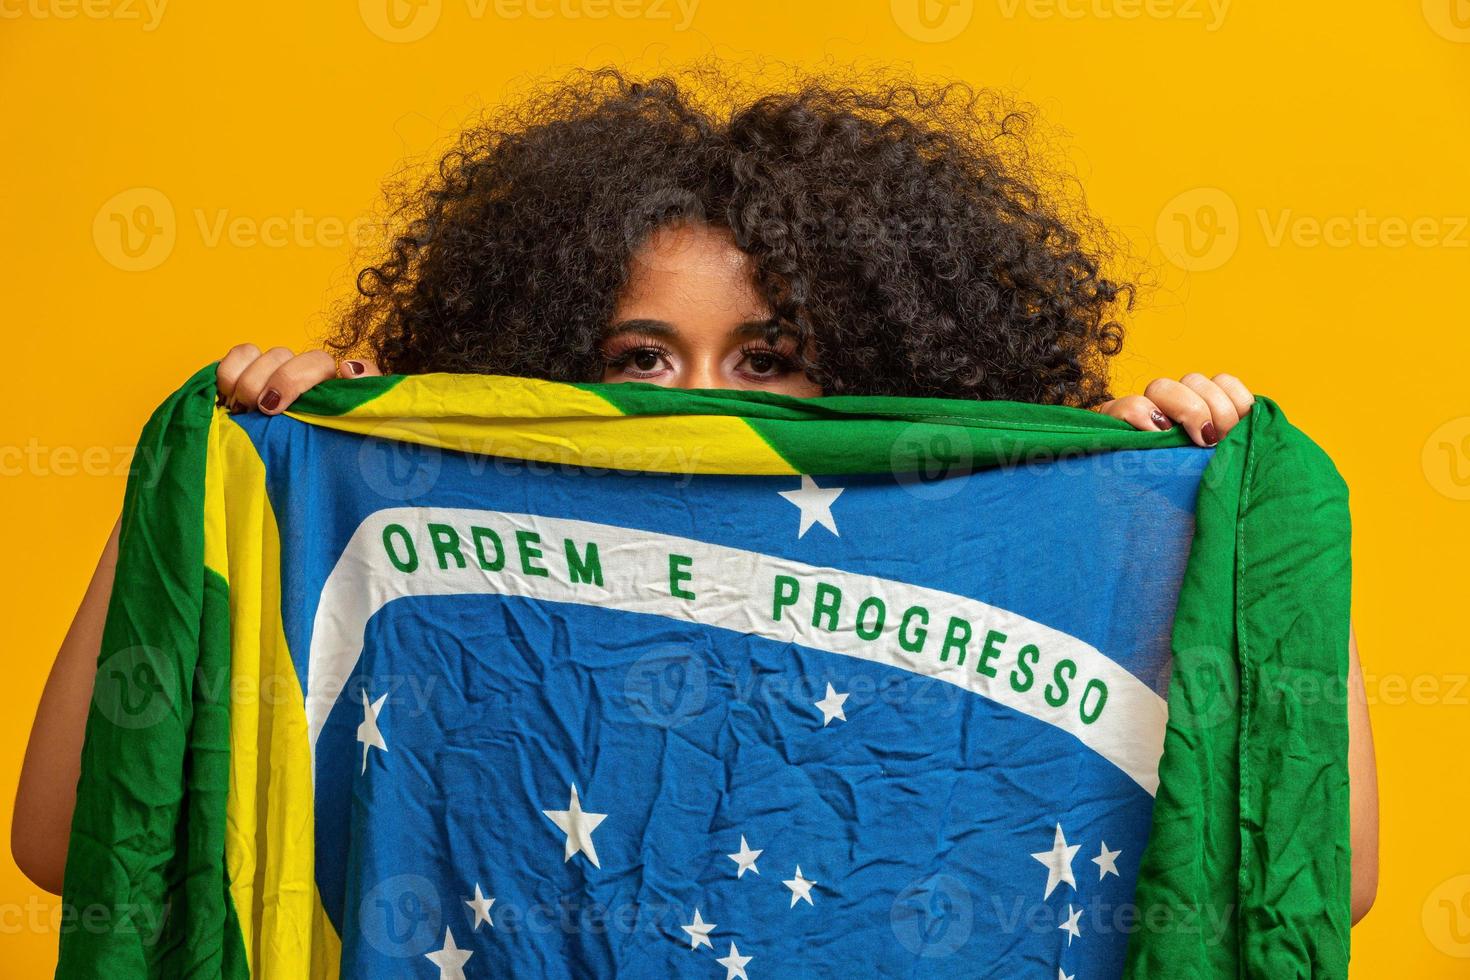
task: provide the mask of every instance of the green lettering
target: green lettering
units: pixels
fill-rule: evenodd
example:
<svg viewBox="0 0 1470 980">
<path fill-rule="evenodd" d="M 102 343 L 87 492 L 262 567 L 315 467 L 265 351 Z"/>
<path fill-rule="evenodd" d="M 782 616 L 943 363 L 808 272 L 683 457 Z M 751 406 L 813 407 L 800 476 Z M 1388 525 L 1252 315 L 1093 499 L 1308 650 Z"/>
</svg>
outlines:
<svg viewBox="0 0 1470 980">
<path fill-rule="evenodd" d="M 774 593 L 772 621 L 780 621 L 782 607 L 794 605 L 799 594 L 799 583 L 794 577 L 783 575 L 777 575 L 774 580 L 773 589 Z"/>
<path fill-rule="evenodd" d="M 676 597 L 692 601 L 696 596 L 694 592 L 681 587 L 681 583 L 692 582 L 692 573 L 689 569 L 692 565 L 692 557 L 670 553 L 669 558 L 669 572 L 670 594 Z"/>
<path fill-rule="evenodd" d="M 978 672 L 990 677 L 997 677 L 997 671 L 990 664 L 1001 652 L 996 643 L 1004 643 L 1008 638 L 1006 634 L 992 629 L 987 632 L 981 654 L 977 661 L 976 668 Z"/>
<path fill-rule="evenodd" d="M 841 600 L 841 589 L 826 583 L 818 583 L 813 607 L 812 624 L 813 628 L 821 628 L 820 620 L 825 616 L 829 619 L 829 625 L 824 628 L 830 631 L 837 630 L 838 610 Z"/>
<path fill-rule="evenodd" d="M 457 567 L 464 568 L 466 564 L 465 559 L 460 551 L 460 542 L 458 534 L 452 526 L 430 522 L 427 527 L 439 567 L 445 571 L 448 567 L 447 558 L 452 556 L 455 560 Z"/>
<path fill-rule="evenodd" d="M 1061 659 L 1054 669 L 1054 684 L 1048 684 L 1044 692 L 1046 701 L 1054 707 L 1059 707 L 1065 704 L 1069 697 L 1068 680 L 1075 679 L 1076 673 L 1076 666 L 1074 662 L 1068 659 Z M 1068 675 L 1066 679 L 1062 676 L 1064 672 Z"/>
<path fill-rule="evenodd" d="M 516 535 L 517 545 L 522 569 L 525 574 L 534 576 L 549 577 L 549 572 L 544 566 L 534 565 L 533 560 L 543 558 L 542 550 L 534 546 L 540 542 L 539 534 L 531 531 L 517 530 Z"/>
<path fill-rule="evenodd" d="M 875 596 L 869 596 L 859 605 L 856 616 L 855 631 L 860 638 L 867 640 L 874 640 L 881 634 L 886 616 L 886 609 L 882 600 Z M 864 628 L 864 618 L 867 610 L 876 610 L 876 616 L 871 627 Z"/>
<path fill-rule="evenodd" d="M 408 531 L 401 524 L 387 524 L 382 531 L 382 539 L 385 550 L 391 562 L 400 572 L 414 572 L 418 566 L 418 560 L 412 538 Z M 393 541 L 395 537 L 400 538 L 407 557 L 400 558 L 394 548 Z"/>
<path fill-rule="evenodd" d="M 1027 644 L 1020 649 L 1017 658 L 1017 667 L 1011 672 L 1010 681 L 1012 688 L 1018 692 L 1024 692 L 1030 689 L 1034 681 L 1034 676 L 1031 666 L 1039 662 L 1040 651 L 1034 644 Z M 1029 657 L 1031 664 L 1026 663 Z"/>
<path fill-rule="evenodd" d="M 479 526 L 471 526 L 470 533 L 479 565 L 483 570 L 496 571 L 503 569 L 505 562 L 505 555 L 501 540 L 497 533 L 491 529 Z M 488 559 L 485 552 L 484 545 L 487 539 L 492 543 L 495 555 L 493 560 Z"/>
<path fill-rule="evenodd" d="M 907 652 L 918 653 L 922 650 L 927 637 L 927 631 L 926 627 L 929 622 L 929 614 L 926 608 L 918 606 L 914 606 L 907 609 L 901 619 L 899 630 L 899 643 L 901 648 Z M 923 625 L 911 630 L 910 625 L 913 619 L 918 619 Z"/>
<path fill-rule="evenodd" d="M 951 615 L 940 655 L 940 661 L 948 661 L 950 649 L 955 649 L 959 652 L 956 662 L 959 666 L 964 664 L 967 644 L 972 637 L 972 628 L 970 622 Z"/>
<path fill-rule="evenodd" d="M 585 559 L 578 555 L 575 542 L 569 538 L 564 541 L 570 579 L 572 583 L 593 583 L 600 587 L 604 582 L 600 561 L 598 547 L 594 541 L 587 544 Z"/>
<path fill-rule="evenodd" d="M 1094 678 L 1087 683 L 1079 705 L 1079 714 L 1084 724 L 1092 724 L 1100 715 L 1106 703 L 1108 694 L 1106 684 L 1100 679 Z M 1089 711 L 1089 696 L 1095 693 L 1097 694 L 1095 706 Z"/>
</svg>

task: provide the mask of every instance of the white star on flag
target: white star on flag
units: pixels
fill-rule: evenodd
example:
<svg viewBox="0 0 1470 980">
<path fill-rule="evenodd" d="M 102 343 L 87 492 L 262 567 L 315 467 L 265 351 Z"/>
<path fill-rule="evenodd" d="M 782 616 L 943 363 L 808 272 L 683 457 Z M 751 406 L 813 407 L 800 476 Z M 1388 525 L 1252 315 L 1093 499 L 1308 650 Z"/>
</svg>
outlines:
<svg viewBox="0 0 1470 980">
<path fill-rule="evenodd" d="M 751 850 L 746 842 L 746 838 L 742 834 L 740 852 L 726 855 L 738 865 L 737 879 L 743 876 L 747 869 L 759 874 L 755 862 L 763 852 L 763 849 Z"/>
<path fill-rule="evenodd" d="M 1090 860 L 1099 866 L 1099 882 L 1108 874 L 1119 875 L 1115 862 L 1117 857 L 1121 854 L 1121 850 L 1109 851 L 1104 840 L 1102 841 L 1100 855 Z"/>
<path fill-rule="evenodd" d="M 816 881 L 803 878 L 799 864 L 796 868 L 794 879 L 784 881 L 784 883 L 792 892 L 790 907 L 794 908 L 799 900 L 804 900 L 810 905 L 814 905 L 811 895 L 811 890 Z"/>
<path fill-rule="evenodd" d="M 846 693 L 837 693 L 830 682 L 826 685 L 826 696 L 813 704 L 822 711 L 824 729 L 834 718 L 846 721 L 843 705 L 850 695 Z"/>
<path fill-rule="evenodd" d="M 1068 904 L 1069 914 L 1068 919 L 1059 926 L 1060 929 L 1068 933 L 1068 945 L 1069 947 L 1074 937 L 1080 937 L 1079 919 L 1083 911 L 1083 908 L 1074 908 L 1070 903 Z"/>
<path fill-rule="evenodd" d="M 701 945 L 708 946 L 713 950 L 713 945 L 709 937 L 710 932 L 715 928 L 716 924 L 703 922 L 699 909 L 695 908 L 692 924 L 680 926 L 690 937 L 690 950 L 696 949 Z"/>
<path fill-rule="evenodd" d="M 467 960 L 473 955 L 472 951 L 459 949 L 456 945 L 451 931 L 446 927 L 444 946 L 438 951 L 423 954 L 439 968 L 439 980 L 466 980 L 463 967 Z"/>
<path fill-rule="evenodd" d="M 378 726 L 378 717 L 389 695 L 385 694 L 369 704 L 366 686 L 362 690 L 363 720 L 357 728 L 356 740 L 363 743 L 363 757 L 361 773 L 365 774 L 368 753 L 370 748 L 377 748 L 387 752 L 388 747 Z"/>
<path fill-rule="evenodd" d="M 749 980 L 744 967 L 754 958 L 750 956 L 740 956 L 735 944 L 731 941 L 729 953 L 726 957 L 718 958 L 716 962 L 725 967 L 727 971 L 726 980 Z"/>
<path fill-rule="evenodd" d="M 1075 980 L 1075 975 L 1068 975 L 1060 968 L 1058 968 L 1058 980 Z"/>
<path fill-rule="evenodd" d="M 1081 845 L 1068 845 L 1059 822 L 1056 826 L 1053 848 L 1049 851 L 1032 853 L 1031 856 L 1046 866 L 1048 870 L 1048 877 L 1044 894 L 1044 900 L 1048 898 L 1059 882 L 1063 882 L 1076 889 L 1076 884 L 1071 868 L 1071 861 Z"/>
<path fill-rule="evenodd" d="M 585 854 L 594 866 L 600 868 L 600 862 L 592 840 L 592 833 L 608 814 L 586 812 L 582 810 L 575 783 L 570 786 L 570 801 L 567 810 L 561 811 L 542 810 L 543 814 L 567 835 L 566 839 L 564 861 L 568 861 L 579 851 Z"/>
<path fill-rule="evenodd" d="M 494 925 L 490 915 L 490 910 L 496 900 L 492 897 L 487 898 L 483 895 L 480 885 L 475 883 L 475 897 L 471 900 L 466 900 L 465 904 L 473 910 L 475 915 L 472 931 L 477 931 L 482 923 L 489 924 L 493 929 Z"/>
<path fill-rule="evenodd" d="M 809 475 L 801 475 L 802 486 L 800 490 L 780 492 L 780 496 L 800 509 L 800 521 L 798 538 L 803 537 L 815 522 L 827 528 L 835 537 L 839 533 L 831 511 L 831 504 L 844 492 L 844 488 L 820 488 Z"/>
</svg>

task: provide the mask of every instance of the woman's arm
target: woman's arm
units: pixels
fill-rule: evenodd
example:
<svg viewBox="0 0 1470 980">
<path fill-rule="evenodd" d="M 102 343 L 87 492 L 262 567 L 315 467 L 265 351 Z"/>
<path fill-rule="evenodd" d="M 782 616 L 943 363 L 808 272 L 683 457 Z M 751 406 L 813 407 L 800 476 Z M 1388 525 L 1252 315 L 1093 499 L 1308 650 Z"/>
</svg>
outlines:
<svg viewBox="0 0 1470 980">
<path fill-rule="evenodd" d="M 1355 633 L 1350 630 L 1348 686 L 1350 813 L 1350 836 L 1352 851 L 1351 915 L 1354 925 L 1367 914 L 1375 899 L 1378 876 L 1378 802 L 1377 777 L 1372 734 L 1364 683 Z"/>
<path fill-rule="evenodd" d="M 17 865 L 35 885 L 55 894 L 61 891 L 80 768 L 80 758 L 118 554 L 118 526 L 115 525 L 79 608 L 56 657 L 35 716 L 16 795 L 11 834 L 12 854 Z M 238 410 L 257 408 L 270 414 L 282 412 L 301 392 L 332 376 L 361 377 L 380 373 L 372 361 L 347 361 L 339 368 L 328 354 L 317 351 L 295 356 L 283 347 L 263 353 L 255 345 L 243 344 L 232 349 L 219 363 L 218 392 Z"/>
<path fill-rule="evenodd" d="M 55 659 L 38 708 L 26 752 L 15 801 L 11 840 L 13 857 L 20 870 L 40 888 L 60 895 L 79 773 L 81 751 L 101 646 L 103 626 L 112 589 L 118 549 L 118 528 L 115 524 L 83 599 Z"/>
</svg>

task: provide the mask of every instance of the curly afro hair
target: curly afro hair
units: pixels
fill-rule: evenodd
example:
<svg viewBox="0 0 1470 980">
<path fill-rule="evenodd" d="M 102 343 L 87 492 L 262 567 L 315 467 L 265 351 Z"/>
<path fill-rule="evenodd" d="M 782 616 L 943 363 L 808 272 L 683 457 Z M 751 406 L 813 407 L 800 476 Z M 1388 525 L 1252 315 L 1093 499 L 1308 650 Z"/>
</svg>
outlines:
<svg viewBox="0 0 1470 980">
<path fill-rule="evenodd" d="M 466 128 L 429 177 L 398 188 L 385 255 L 357 275 L 357 294 L 327 345 L 339 353 L 368 350 L 387 371 L 493 373 L 569 381 L 599 380 L 605 365 L 599 346 L 634 252 L 653 230 L 669 222 L 696 220 L 727 228 L 752 259 L 756 286 L 774 312 L 773 327 L 795 331 L 798 348 L 814 352 L 800 367 L 826 394 L 877 394 L 1008 400 L 1092 407 L 1109 398 L 1106 361 L 1122 347 L 1119 313 L 1133 304 L 1134 288 L 1104 276 L 1105 234 L 1081 208 L 1043 191 L 1026 149 L 1029 115 L 961 84 L 927 86 L 909 80 L 838 84 L 804 77 L 779 93 L 739 97 L 728 83 L 696 85 L 664 76 L 642 82 L 607 69 L 579 72 Z"/>
</svg>

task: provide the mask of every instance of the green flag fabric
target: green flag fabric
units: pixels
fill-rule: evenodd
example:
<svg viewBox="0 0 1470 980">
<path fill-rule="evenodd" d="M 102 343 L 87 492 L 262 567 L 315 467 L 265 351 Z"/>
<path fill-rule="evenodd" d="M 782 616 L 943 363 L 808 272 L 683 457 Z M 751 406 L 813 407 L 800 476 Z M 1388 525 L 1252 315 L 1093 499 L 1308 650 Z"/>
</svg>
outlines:
<svg viewBox="0 0 1470 980">
<path fill-rule="evenodd" d="M 218 408 L 213 365 L 192 376 L 148 421 L 123 509 L 119 562 L 88 723 L 66 874 L 59 977 L 698 976 L 1346 977 L 1350 875 L 1346 698 L 1350 578 L 1347 491 L 1330 460 L 1266 398 L 1212 451 L 1193 447 L 1181 431 L 1145 433 L 1095 413 L 1059 407 L 876 397 L 816 398 L 440 374 L 326 382 L 276 418 Z"/>
</svg>

